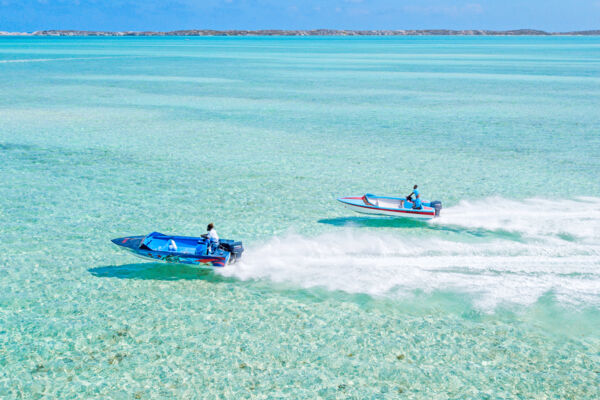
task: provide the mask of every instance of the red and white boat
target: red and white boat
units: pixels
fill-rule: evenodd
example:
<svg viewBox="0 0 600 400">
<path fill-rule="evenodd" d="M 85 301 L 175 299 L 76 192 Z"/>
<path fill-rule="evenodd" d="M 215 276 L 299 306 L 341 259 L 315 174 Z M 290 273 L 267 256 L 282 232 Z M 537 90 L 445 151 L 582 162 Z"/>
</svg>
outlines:
<svg viewBox="0 0 600 400">
<path fill-rule="evenodd" d="M 415 203 L 404 198 L 379 196 L 371 194 L 365 194 L 364 196 L 356 197 L 343 197 L 336 199 L 347 207 L 359 213 L 365 214 L 385 216 L 400 218 L 408 218 L 425 220 L 434 218 L 439 216 L 442 206 L 441 201 L 422 201 L 420 208 L 415 208 Z"/>
</svg>

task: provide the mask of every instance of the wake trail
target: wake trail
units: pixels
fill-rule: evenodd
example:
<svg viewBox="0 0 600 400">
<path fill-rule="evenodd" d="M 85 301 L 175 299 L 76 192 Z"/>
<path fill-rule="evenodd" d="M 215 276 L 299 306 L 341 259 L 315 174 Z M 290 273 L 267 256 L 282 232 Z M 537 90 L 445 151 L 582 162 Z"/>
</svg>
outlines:
<svg viewBox="0 0 600 400">
<path fill-rule="evenodd" d="M 582 197 L 572 200 L 527 199 L 522 201 L 510 200 L 498 197 L 494 197 L 483 200 L 469 201 L 462 201 L 456 206 L 442 210 L 442 218 L 436 219 L 431 223 L 441 225 L 452 225 L 471 228 L 480 228 L 488 230 L 500 230 L 520 233 L 526 236 L 538 238 L 559 237 L 576 239 L 588 242 L 593 241 L 597 242 L 600 237 L 600 198 L 594 197 Z"/>
<path fill-rule="evenodd" d="M 232 268 L 227 268 L 221 273 L 241 279 L 262 279 L 293 284 L 305 288 L 321 287 L 326 289 L 390 297 L 410 296 L 416 292 L 450 291 L 465 294 L 482 310 L 491 311 L 501 305 L 530 305 L 549 292 L 561 303 L 600 307 L 600 198 L 586 199 L 551 201 L 533 199 L 522 202 L 489 199 L 471 203 L 463 202 L 446 210 L 441 218 L 431 223 L 484 229 L 517 232 L 527 239 L 522 241 L 499 239 L 474 242 L 472 237 L 465 236 L 455 240 L 435 236 L 436 231 L 432 229 L 430 235 L 416 237 L 410 232 L 382 231 L 345 228 L 311 238 L 292 234 L 272 238 L 268 242 L 248 249 L 241 261 Z M 511 207 L 515 207 L 519 210 L 511 214 Z M 492 205 L 483 210 L 485 204 Z"/>
</svg>

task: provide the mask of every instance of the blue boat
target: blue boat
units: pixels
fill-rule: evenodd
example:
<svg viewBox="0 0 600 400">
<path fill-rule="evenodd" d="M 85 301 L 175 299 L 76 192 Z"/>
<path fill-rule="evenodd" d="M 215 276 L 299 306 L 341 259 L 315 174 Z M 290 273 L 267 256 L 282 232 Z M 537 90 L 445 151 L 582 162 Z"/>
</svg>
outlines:
<svg viewBox="0 0 600 400">
<path fill-rule="evenodd" d="M 117 238 L 111 241 L 120 248 L 142 258 L 170 263 L 192 265 L 202 267 L 221 267 L 236 262 L 241 256 L 244 249 L 241 241 L 221 239 L 215 249 L 210 248 L 208 239 L 200 237 L 174 236 L 153 232 L 145 236 L 133 236 Z"/>
</svg>

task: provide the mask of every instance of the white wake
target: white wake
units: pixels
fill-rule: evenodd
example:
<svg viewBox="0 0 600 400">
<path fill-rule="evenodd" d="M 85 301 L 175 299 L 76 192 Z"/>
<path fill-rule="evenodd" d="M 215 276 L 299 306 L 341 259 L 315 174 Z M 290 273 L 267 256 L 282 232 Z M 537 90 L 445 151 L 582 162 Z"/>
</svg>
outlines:
<svg viewBox="0 0 600 400">
<path fill-rule="evenodd" d="M 470 202 L 462 200 L 458 205 L 442 211 L 444 217 L 433 221 L 434 224 L 449 225 L 454 225 L 471 228 L 480 228 L 490 230 L 501 230 L 519 233 L 531 237 L 544 238 L 556 236 L 570 237 L 585 241 L 597 241 L 600 237 L 600 198 L 594 197 L 579 198 L 574 200 L 566 200 L 528 199 L 521 201 L 509 200 L 498 197 L 488 198 L 488 199 Z"/>
<path fill-rule="evenodd" d="M 315 237 L 305 237 L 293 234 L 273 238 L 266 243 L 247 249 L 242 261 L 231 268 L 224 269 L 223 273 L 241 279 L 266 279 L 276 282 L 286 282 L 306 288 L 317 287 L 376 296 L 410 296 L 416 291 L 451 291 L 468 295 L 477 307 L 488 311 L 505 304 L 533 304 L 544 294 L 551 293 L 558 301 L 575 305 L 600 306 L 600 198 L 588 199 L 551 201 L 534 199 L 521 202 L 492 199 L 470 204 L 465 202 L 444 211 L 443 217 L 416 233 L 409 229 L 379 231 L 344 228 Z M 523 239 L 515 240 L 492 235 L 483 239 L 459 234 L 457 240 L 442 239 L 437 233 L 439 226 L 449 225 L 459 232 L 461 228 L 507 231 L 519 234 Z"/>
</svg>

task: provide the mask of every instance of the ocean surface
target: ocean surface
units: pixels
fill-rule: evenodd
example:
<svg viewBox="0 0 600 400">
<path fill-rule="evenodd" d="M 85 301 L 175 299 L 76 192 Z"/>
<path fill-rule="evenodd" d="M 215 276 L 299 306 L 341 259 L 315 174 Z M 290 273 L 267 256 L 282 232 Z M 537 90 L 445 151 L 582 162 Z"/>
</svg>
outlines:
<svg viewBox="0 0 600 400">
<path fill-rule="evenodd" d="M 0 399 L 40 398 L 387 399 L 600 399 L 600 37 L 462 37 L 326 38 L 229 37 L 219 38 L 2 38 L 0 45 Z M 145 262 L 118 250 L 109 239 L 152 232 L 201 235 L 212 221 L 221 237 L 243 240 L 246 250 L 241 262 L 216 272 Z M 442 217 L 429 223 L 364 217 L 340 206 L 335 197 L 372 193 L 406 195 L 417 183 L 424 198 L 443 201 Z"/>
</svg>

